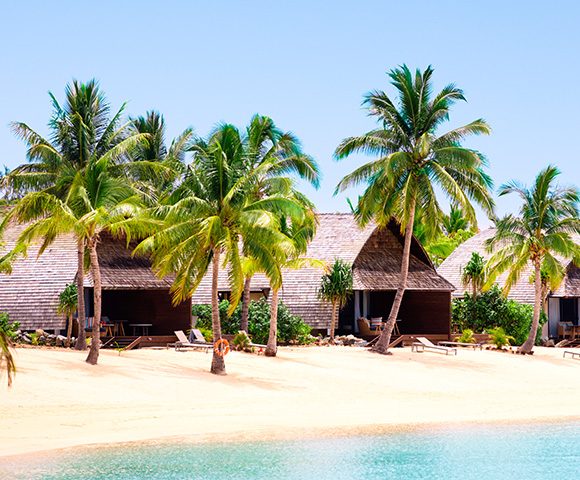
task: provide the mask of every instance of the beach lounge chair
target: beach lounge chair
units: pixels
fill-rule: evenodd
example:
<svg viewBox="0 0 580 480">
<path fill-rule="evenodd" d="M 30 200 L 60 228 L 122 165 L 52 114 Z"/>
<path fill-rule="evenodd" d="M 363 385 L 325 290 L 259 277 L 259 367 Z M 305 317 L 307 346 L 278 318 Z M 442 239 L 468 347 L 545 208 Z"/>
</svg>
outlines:
<svg viewBox="0 0 580 480">
<path fill-rule="evenodd" d="M 431 341 L 424 337 L 416 337 L 417 342 L 413 342 L 411 348 L 412 351 L 421 352 L 425 351 L 425 349 L 444 352 L 447 356 L 450 353 L 457 355 L 457 349 L 443 346 L 434 345 Z"/>
<path fill-rule="evenodd" d="M 189 340 L 191 343 L 195 343 L 208 344 L 208 343 L 205 339 L 205 338 L 199 329 L 191 329 L 190 333 Z"/>
<path fill-rule="evenodd" d="M 248 345 L 249 347 L 262 348 L 266 348 L 267 346 L 268 345 L 257 344 L 253 343 L 250 338 L 248 334 L 244 330 L 240 330 L 239 329 L 238 334 L 242 334 L 246 335 L 247 338 L 248 336 L 249 341 Z"/>
<path fill-rule="evenodd" d="M 570 351 L 564 351 L 563 356 L 565 359 L 567 353 L 569 355 L 573 358 L 579 358 L 580 360 L 580 352 Z"/>
<path fill-rule="evenodd" d="M 178 339 L 178 341 L 173 343 L 168 343 L 167 348 L 174 345 L 176 352 L 182 349 L 193 348 L 198 348 L 205 349 L 206 353 L 213 348 L 213 344 L 206 343 L 190 342 L 183 331 L 179 330 L 174 332 Z"/>
</svg>

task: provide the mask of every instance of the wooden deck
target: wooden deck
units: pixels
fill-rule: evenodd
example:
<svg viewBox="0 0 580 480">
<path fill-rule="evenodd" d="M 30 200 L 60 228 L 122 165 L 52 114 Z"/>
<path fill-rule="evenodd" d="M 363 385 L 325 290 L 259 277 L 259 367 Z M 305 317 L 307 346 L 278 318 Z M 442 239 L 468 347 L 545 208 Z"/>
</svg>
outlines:
<svg viewBox="0 0 580 480">
<path fill-rule="evenodd" d="M 101 337 L 102 344 L 102 348 L 111 348 L 115 349 L 122 348 L 126 350 L 130 350 L 134 348 L 149 347 L 165 347 L 169 343 L 175 342 L 178 338 L 174 335 L 165 335 L 163 336 L 125 336 Z"/>
</svg>

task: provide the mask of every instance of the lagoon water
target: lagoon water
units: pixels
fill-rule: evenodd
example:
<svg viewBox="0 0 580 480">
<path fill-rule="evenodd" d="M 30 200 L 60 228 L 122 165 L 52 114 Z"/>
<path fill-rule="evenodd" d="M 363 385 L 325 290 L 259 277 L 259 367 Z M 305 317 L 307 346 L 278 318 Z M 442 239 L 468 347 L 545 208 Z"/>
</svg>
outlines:
<svg viewBox="0 0 580 480">
<path fill-rule="evenodd" d="M 580 422 L 568 423 L 549 423 L 423 427 L 401 432 L 392 432 L 377 436 L 359 436 L 283 441 L 201 444 L 146 443 L 76 448 L 41 454 L 0 458 L 0 478 L 8 480 L 89 480 L 114 479 L 118 480 L 215 479 L 335 479 L 528 479 L 574 479 L 580 477 Z"/>
</svg>

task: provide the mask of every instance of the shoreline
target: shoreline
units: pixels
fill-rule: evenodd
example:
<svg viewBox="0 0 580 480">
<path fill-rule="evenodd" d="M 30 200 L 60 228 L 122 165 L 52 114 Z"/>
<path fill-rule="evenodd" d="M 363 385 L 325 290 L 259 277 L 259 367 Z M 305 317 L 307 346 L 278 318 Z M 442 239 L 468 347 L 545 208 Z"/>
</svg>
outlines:
<svg viewBox="0 0 580 480">
<path fill-rule="evenodd" d="M 16 349 L 17 374 L 12 389 L 0 384 L 0 458 L 68 449 L 140 443 L 190 443 L 286 440 L 374 434 L 446 426 L 464 426 L 469 424 L 540 423 L 580 420 L 577 400 L 580 396 L 578 360 L 562 358 L 563 349 L 536 347 L 533 357 L 488 351 L 460 350 L 457 356 L 446 356 L 435 353 L 411 353 L 409 348 L 395 349 L 392 356 L 382 357 L 359 348 L 339 347 L 283 347 L 276 358 L 233 352 L 226 357 L 227 377 L 216 377 L 208 372 L 212 356 L 200 352 L 147 349 L 124 352 L 102 351 L 98 365 L 93 367 L 83 362 L 87 352 L 57 349 Z"/>
</svg>

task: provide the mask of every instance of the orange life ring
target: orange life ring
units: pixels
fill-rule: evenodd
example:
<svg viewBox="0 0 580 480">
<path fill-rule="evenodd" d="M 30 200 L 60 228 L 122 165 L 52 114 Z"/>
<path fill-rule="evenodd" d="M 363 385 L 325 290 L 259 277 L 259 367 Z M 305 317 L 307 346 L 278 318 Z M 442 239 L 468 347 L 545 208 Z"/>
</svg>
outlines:
<svg viewBox="0 0 580 480">
<path fill-rule="evenodd" d="M 221 338 L 215 343 L 214 348 L 215 353 L 222 357 L 228 354 L 230 350 L 229 342 L 226 340 Z"/>
</svg>

